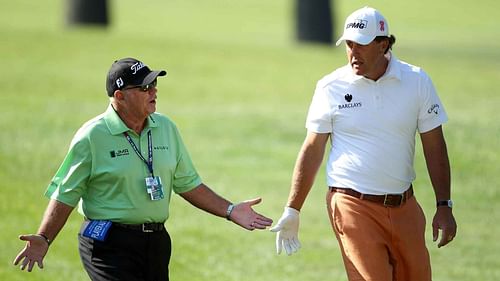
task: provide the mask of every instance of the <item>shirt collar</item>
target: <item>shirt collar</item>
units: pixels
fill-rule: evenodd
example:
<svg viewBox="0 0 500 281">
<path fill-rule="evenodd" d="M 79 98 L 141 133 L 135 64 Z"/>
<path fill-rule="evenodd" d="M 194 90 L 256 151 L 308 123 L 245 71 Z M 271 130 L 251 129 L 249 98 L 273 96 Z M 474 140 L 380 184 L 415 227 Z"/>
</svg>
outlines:
<svg viewBox="0 0 500 281">
<path fill-rule="evenodd" d="M 108 128 L 112 135 L 116 135 L 121 134 L 125 132 L 131 131 L 119 116 L 117 112 L 114 109 L 110 103 L 107 109 L 104 114 L 104 119 Z M 148 116 L 147 123 L 144 129 L 149 128 L 153 128 L 158 126 L 158 124 L 153 115 L 155 114 L 150 114 L 152 115 Z"/>
</svg>

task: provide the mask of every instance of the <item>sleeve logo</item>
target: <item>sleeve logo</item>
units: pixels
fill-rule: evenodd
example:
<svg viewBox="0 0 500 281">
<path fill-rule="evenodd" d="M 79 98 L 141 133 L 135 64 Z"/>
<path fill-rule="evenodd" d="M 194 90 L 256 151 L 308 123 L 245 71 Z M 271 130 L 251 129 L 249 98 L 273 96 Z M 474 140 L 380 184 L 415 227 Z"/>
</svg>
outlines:
<svg viewBox="0 0 500 281">
<path fill-rule="evenodd" d="M 434 112 L 435 114 L 439 114 L 439 107 L 441 107 L 437 104 L 433 104 L 428 110 L 428 112 L 427 110 L 428 114 L 430 114 Z"/>
</svg>

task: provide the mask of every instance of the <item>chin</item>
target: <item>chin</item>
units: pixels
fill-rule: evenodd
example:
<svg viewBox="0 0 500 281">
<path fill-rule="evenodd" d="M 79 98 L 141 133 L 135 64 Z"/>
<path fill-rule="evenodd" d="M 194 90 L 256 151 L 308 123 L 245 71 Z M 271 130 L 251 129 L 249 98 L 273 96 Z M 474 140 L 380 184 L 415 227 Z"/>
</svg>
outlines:
<svg viewBox="0 0 500 281">
<path fill-rule="evenodd" d="M 156 107 L 154 106 L 152 106 L 148 108 L 148 114 L 151 114 L 155 112 L 156 111 Z"/>
<path fill-rule="evenodd" d="M 353 73 L 356 75 L 360 76 L 364 76 L 364 72 L 362 70 L 355 68 L 353 68 Z"/>
</svg>

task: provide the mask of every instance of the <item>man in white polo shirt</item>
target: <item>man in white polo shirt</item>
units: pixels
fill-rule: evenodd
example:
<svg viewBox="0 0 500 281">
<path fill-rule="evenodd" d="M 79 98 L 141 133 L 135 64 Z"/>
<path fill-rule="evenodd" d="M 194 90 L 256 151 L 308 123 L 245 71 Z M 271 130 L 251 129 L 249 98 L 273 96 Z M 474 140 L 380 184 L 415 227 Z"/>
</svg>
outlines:
<svg viewBox="0 0 500 281">
<path fill-rule="evenodd" d="M 442 124 L 447 121 L 447 115 L 430 79 L 421 68 L 399 61 L 390 51 L 396 38 L 389 34 L 389 27 L 385 18 L 376 9 L 365 7 L 354 12 L 347 18 L 342 36 L 337 42 L 337 46 L 345 41 L 348 64 L 321 79 L 317 84 L 307 118 L 306 125 L 308 132 L 296 162 L 290 193 L 283 215 L 271 231 L 277 232 L 276 243 L 278 254 L 284 248 L 289 256 L 300 248 L 298 237 L 299 213 L 310 190 L 322 161 L 327 141 L 331 138 L 331 147 L 327 164 L 327 203 L 330 220 L 340 246 L 349 280 L 432 280 L 429 255 L 425 243 L 425 217 L 413 193 L 414 170 L 415 134 L 419 132 L 430 177 L 435 193 L 437 209 L 432 224 L 434 242 L 441 235 L 438 248 L 447 244 L 456 236 L 456 223 L 453 215 L 450 187 L 450 169 L 446 146 L 442 131 Z"/>
</svg>

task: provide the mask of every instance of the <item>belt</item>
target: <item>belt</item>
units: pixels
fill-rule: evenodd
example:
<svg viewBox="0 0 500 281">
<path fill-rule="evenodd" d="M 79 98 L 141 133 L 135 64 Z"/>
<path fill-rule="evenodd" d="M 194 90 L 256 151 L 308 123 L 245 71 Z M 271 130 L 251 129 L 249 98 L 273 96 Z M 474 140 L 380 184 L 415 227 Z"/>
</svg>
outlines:
<svg viewBox="0 0 500 281">
<path fill-rule="evenodd" d="M 154 223 L 134 224 L 124 224 L 113 222 L 113 226 L 119 227 L 122 228 L 127 229 L 144 232 L 156 232 L 163 231 L 165 228 L 164 223 Z"/>
<path fill-rule="evenodd" d="M 404 193 L 398 194 L 373 195 L 369 194 L 363 194 L 359 192 L 349 188 L 342 188 L 330 186 L 329 188 L 331 192 L 337 192 L 355 197 L 360 199 L 369 201 L 381 204 L 386 207 L 398 207 L 403 205 L 406 201 L 412 197 L 414 193 L 413 189 L 411 184 L 410 186 Z"/>
</svg>

